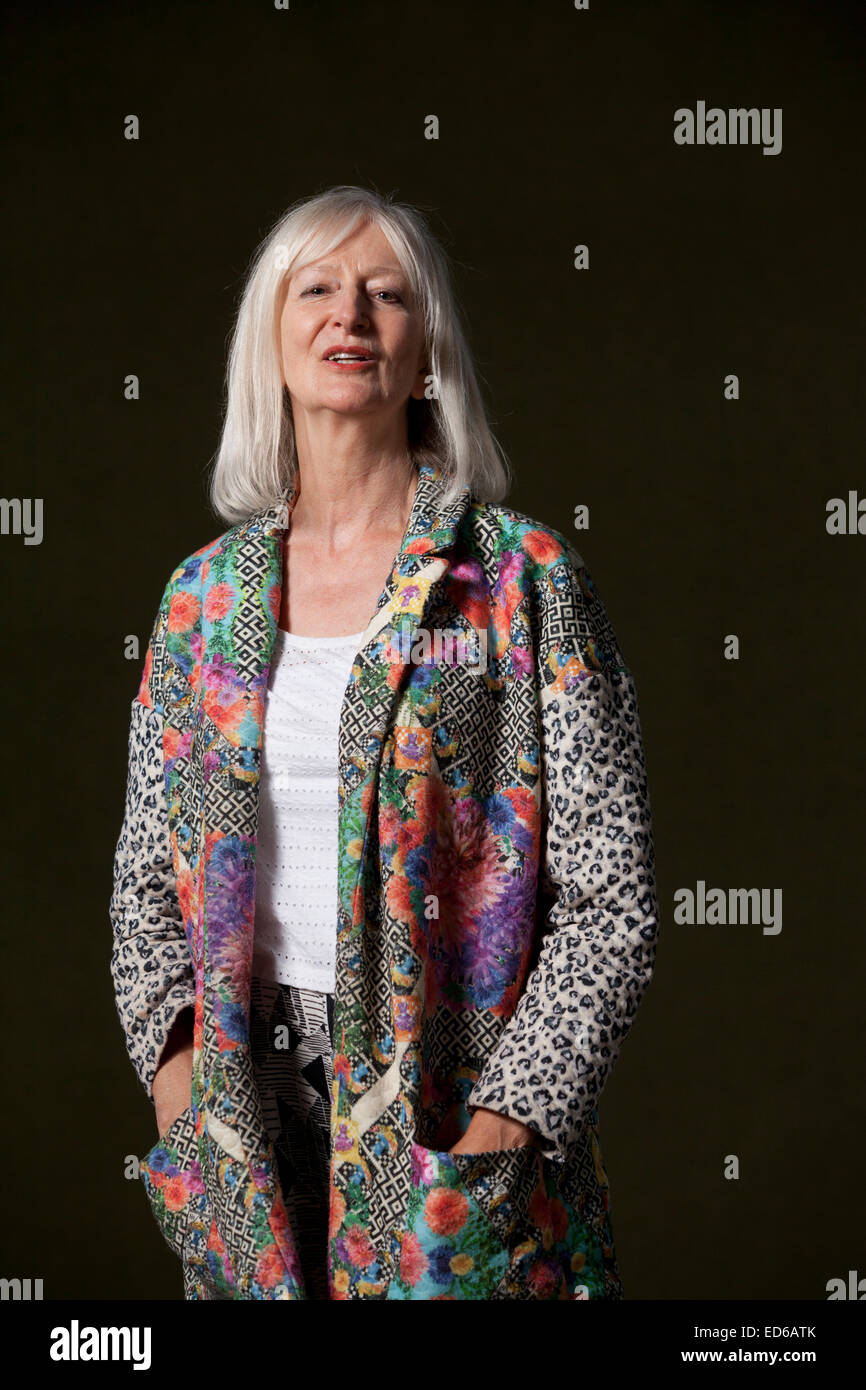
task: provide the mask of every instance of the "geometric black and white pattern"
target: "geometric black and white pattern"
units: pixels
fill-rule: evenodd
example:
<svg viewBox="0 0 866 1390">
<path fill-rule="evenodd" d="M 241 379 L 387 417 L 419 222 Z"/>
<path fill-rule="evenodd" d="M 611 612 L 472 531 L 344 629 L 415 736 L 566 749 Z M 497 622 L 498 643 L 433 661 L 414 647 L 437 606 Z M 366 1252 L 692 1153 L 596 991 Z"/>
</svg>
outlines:
<svg viewBox="0 0 866 1390">
<path fill-rule="evenodd" d="M 251 982 L 250 1028 L 253 1069 L 268 1136 L 275 1148 L 281 1189 L 297 1246 L 309 1298 L 327 1300 L 327 1237 L 330 1151 L 330 1099 L 333 1047 L 333 995 L 288 985 L 254 976 Z"/>
</svg>

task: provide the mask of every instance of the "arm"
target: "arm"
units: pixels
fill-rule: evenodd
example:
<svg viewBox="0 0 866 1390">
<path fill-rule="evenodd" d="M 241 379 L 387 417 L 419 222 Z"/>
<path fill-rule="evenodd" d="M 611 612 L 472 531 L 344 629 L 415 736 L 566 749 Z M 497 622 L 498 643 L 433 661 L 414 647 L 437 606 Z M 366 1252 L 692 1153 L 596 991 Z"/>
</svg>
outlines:
<svg viewBox="0 0 866 1390">
<path fill-rule="evenodd" d="M 551 1158 L 563 1159 L 594 1110 L 652 975 L 658 926 L 651 816 L 636 690 L 588 571 L 576 556 L 547 574 L 547 598 L 541 609 L 538 649 L 544 808 L 541 885 L 553 902 L 542 928 L 539 952 L 521 998 L 468 1097 L 468 1107 L 486 1107 L 534 1129 Z"/>
<path fill-rule="evenodd" d="M 178 896 L 172 858 L 164 775 L 161 701 L 159 689 L 158 617 L 145 665 L 145 677 L 131 707 L 126 795 L 123 821 L 116 847 L 109 912 L 113 930 L 111 970 L 118 1013 L 131 1060 L 142 1085 L 154 1101 L 161 1130 L 172 1107 L 179 1106 L 168 1122 L 189 1105 L 187 1083 L 191 1074 L 192 1016 L 195 1000 L 195 981 Z"/>
<path fill-rule="evenodd" d="M 155 1108 L 158 1134 L 162 1137 L 170 1126 L 191 1104 L 191 1083 L 194 1048 L 193 1037 L 194 1013 L 193 1009 L 184 1009 L 176 1018 L 169 1032 L 166 1045 L 161 1054 L 153 1082 L 152 1091 Z"/>
</svg>

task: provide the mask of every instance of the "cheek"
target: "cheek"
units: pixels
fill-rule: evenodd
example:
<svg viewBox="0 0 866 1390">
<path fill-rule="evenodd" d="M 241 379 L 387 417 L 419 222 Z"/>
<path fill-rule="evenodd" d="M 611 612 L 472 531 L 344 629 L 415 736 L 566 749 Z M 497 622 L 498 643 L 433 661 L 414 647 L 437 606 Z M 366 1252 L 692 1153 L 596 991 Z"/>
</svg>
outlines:
<svg viewBox="0 0 866 1390">
<path fill-rule="evenodd" d="M 305 337 L 301 331 L 300 325 L 295 321 L 282 320 L 280 327 L 280 353 L 283 381 L 291 377 L 297 381 L 303 376 L 310 374 L 315 370 L 314 356 L 309 340 L 309 334 Z"/>
<path fill-rule="evenodd" d="M 414 337 L 407 337 L 393 346 L 391 359 L 386 368 L 390 383 L 395 387 L 408 392 L 417 381 L 418 364 L 422 349 Z"/>
<path fill-rule="evenodd" d="M 284 379 L 286 375 L 286 369 L 292 364 L 293 356 L 291 337 L 288 328 L 285 322 L 281 322 L 279 332 L 280 355 Z"/>
</svg>

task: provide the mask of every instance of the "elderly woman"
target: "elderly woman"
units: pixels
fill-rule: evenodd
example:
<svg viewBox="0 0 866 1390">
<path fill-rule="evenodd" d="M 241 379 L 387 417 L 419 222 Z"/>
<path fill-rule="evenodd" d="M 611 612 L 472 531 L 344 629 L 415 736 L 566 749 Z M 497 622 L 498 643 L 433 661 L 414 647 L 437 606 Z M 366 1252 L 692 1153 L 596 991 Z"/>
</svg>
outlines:
<svg viewBox="0 0 866 1390">
<path fill-rule="evenodd" d="M 507 470 L 489 429 L 441 250 L 419 213 L 361 188 L 339 187 L 293 205 L 259 247 L 243 294 L 231 350 L 225 427 L 212 479 L 212 504 L 229 529 L 179 563 L 165 586 L 132 708 L 126 807 L 114 862 L 112 978 L 130 1058 L 155 1108 L 159 1138 L 140 1163 L 148 1200 L 168 1244 L 181 1259 L 187 1299 L 621 1299 L 596 1104 L 651 976 L 658 928 L 650 808 L 635 686 L 589 571 L 564 535 L 502 504 Z"/>
</svg>

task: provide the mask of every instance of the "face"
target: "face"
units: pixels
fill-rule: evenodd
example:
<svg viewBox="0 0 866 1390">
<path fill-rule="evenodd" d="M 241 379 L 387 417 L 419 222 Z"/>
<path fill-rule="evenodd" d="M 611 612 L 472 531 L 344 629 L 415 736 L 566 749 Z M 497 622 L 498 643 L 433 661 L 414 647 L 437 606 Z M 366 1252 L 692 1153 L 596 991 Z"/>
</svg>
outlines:
<svg viewBox="0 0 866 1390">
<path fill-rule="evenodd" d="M 398 259 L 381 229 L 366 224 L 321 259 L 291 271 L 279 320 L 283 379 L 289 390 L 297 427 L 299 412 L 328 410 L 345 414 L 402 411 L 410 395 L 422 400 L 425 387 L 425 362 L 423 322 Z M 359 362 L 325 360 L 330 352 L 342 348 L 365 359 Z"/>
</svg>

